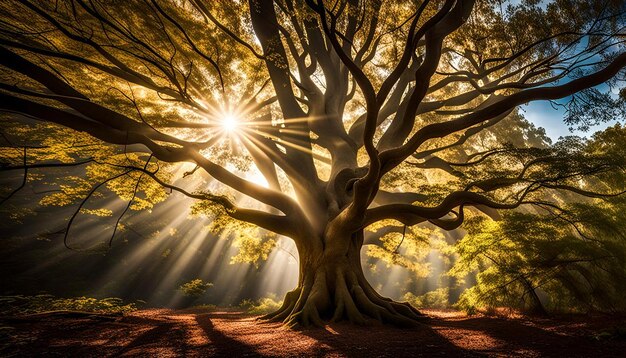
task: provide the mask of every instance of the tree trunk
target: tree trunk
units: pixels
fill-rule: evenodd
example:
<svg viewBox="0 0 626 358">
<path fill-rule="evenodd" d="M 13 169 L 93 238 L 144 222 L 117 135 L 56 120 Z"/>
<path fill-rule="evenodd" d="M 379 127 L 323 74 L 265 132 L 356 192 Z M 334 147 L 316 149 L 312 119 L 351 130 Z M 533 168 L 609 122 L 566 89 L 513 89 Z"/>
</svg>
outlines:
<svg viewBox="0 0 626 358">
<path fill-rule="evenodd" d="M 320 252 L 299 249 L 300 265 L 300 275 L 298 287 L 286 294 L 282 306 L 276 311 L 261 318 L 273 321 L 281 321 L 291 327 L 324 326 L 326 322 L 345 320 L 358 324 L 368 324 L 378 322 L 388 323 L 400 326 L 416 326 L 425 317 L 409 304 L 397 302 L 379 295 L 366 280 L 361 265 L 360 254 L 363 238 L 362 233 L 352 235 L 347 246 L 342 249 L 340 245 L 325 245 Z M 330 243 L 341 240 L 326 240 Z"/>
</svg>

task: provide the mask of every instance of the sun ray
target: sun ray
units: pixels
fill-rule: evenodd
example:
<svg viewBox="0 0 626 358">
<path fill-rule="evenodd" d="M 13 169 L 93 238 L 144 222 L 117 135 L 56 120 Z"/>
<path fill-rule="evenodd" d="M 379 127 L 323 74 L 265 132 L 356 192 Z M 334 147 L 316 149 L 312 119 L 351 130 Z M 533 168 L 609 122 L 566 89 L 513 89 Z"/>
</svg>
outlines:
<svg viewBox="0 0 626 358">
<path fill-rule="evenodd" d="M 284 139 L 270 133 L 266 132 L 256 129 L 247 129 L 254 132 L 260 135 L 265 136 L 275 141 L 279 144 L 283 146 L 290 147 L 297 150 L 301 151 L 305 153 L 313 155 L 314 159 L 316 159 L 322 162 L 329 164 L 331 163 L 331 158 L 326 157 L 315 152 L 310 149 L 300 145 L 287 141 Z"/>
<path fill-rule="evenodd" d="M 307 123 L 316 120 L 322 119 L 324 117 L 318 116 L 314 116 L 310 117 L 303 117 L 286 119 L 274 120 L 255 121 L 251 122 L 257 125 L 261 125 L 272 126 L 284 124 L 288 124 Z"/>
<path fill-rule="evenodd" d="M 237 130 L 241 124 L 239 118 L 233 114 L 227 114 L 222 118 L 221 123 L 222 129 L 227 133 L 232 133 L 236 131 L 238 131 Z"/>
</svg>

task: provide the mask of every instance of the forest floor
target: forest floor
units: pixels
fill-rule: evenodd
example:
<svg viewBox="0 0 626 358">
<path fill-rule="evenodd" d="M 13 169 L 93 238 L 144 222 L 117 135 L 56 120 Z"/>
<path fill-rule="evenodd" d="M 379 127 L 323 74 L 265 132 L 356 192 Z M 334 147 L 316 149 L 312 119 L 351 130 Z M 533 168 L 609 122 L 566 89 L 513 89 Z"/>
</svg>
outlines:
<svg viewBox="0 0 626 358">
<path fill-rule="evenodd" d="M 158 309 L 144 309 L 122 316 L 92 315 L 61 313 L 24 317 L 0 317 L 0 356 L 14 357 L 37 356 L 103 357 L 107 356 L 150 357 L 291 357 L 304 356 L 349 357 L 434 357 L 438 356 L 467 357 L 493 356 L 554 357 L 626 357 L 626 341 L 623 330 L 626 322 L 623 318 L 609 316 L 595 317 L 573 317 L 557 319 L 511 318 L 484 316 L 467 316 L 459 312 L 426 310 L 431 319 L 422 327 L 410 329 L 399 329 L 383 325 L 359 327 L 343 323 L 328 325 L 324 329 L 288 330 L 277 324 L 257 321 L 253 315 L 225 310 L 210 311 L 197 309 L 180 310 Z"/>
</svg>

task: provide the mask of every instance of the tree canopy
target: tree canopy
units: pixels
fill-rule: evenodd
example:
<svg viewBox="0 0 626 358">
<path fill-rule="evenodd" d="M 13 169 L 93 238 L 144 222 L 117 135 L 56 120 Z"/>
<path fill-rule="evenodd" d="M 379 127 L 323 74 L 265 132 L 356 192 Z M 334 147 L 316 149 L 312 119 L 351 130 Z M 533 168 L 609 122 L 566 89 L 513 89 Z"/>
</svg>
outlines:
<svg viewBox="0 0 626 358">
<path fill-rule="evenodd" d="M 0 108 L 2 119 L 1 171 L 23 174 L 19 183 L 1 194 L 3 206 L 29 181 L 47 181 L 46 167 L 85 168 L 49 185 L 58 189 L 41 199 L 40 205 L 76 205 L 63 236 L 69 247 L 73 220 L 82 215 L 117 216 L 110 245 L 126 211 L 149 209 L 175 191 L 195 200 L 192 213 L 209 217 L 216 231 L 237 231 L 240 251 L 235 260 L 256 261 L 267 257 L 278 235 L 290 238 L 298 246 L 300 281 L 277 312 L 266 318 L 305 325 L 343 319 L 364 324 L 369 318 L 408 325 L 421 318 L 412 306 L 382 297 L 364 278 L 360 253 L 365 244 L 370 255 L 419 271 L 420 245 L 445 236 L 449 245 L 467 231 L 457 246 L 459 258 L 449 272 L 460 279 L 479 269 L 478 285 L 460 299 L 465 306 L 509 304 L 519 295 L 530 297 L 524 304 L 542 310 L 537 290 L 567 290 L 573 299 L 600 308 L 618 308 L 616 302 L 624 303 L 623 290 L 595 290 L 595 281 L 613 282 L 626 276 L 623 218 L 625 183 L 624 127 L 617 125 L 589 139 L 565 136 L 553 144 L 544 131 L 526 120 L 518 106 L 543 99 L 565 109 L 567 125 L 585 130 L 597 124 L 624 117 L 625 9 L 622 0 L 493 1 L 489 0 L 362 1 L 354 0 L 258 0 L 225 2 L 140 0 L 126 1 L 75 0 L 44 2 L 21 0 L 0 3 Z M 106 187 L 127 203 L 116 211 L 92 203 Z M 507 293 L 486 296 L 483 291 Z"/>
</svg>

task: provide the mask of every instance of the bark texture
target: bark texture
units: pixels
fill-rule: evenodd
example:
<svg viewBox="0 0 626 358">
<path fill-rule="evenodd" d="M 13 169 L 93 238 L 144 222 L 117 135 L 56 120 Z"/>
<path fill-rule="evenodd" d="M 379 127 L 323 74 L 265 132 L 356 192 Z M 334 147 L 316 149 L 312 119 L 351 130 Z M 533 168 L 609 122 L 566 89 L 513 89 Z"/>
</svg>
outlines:
<svg viewBox="0 0 626 358">
<path fill-rule="evenodd" d="M 300 275 L 298 287 L 286 294 L 282 306 L 276 311 L 261 318 L 273 321 L 281 321 L 290 327 L 324 326 L 326 322 L 335 322 L 344 320 L 363 325 L 376 322 L 388 323 L 404 327 L 417 326 L 425 317 L 408 303 L 399 303 L 380 295 L 373 289 L 364 276 L 360 258 L 360 251 L 363 241 L 362 233 L 352 234 L 348 241 L 330 237 L 326 241 L 330 243 L 344 242 L 348 245 L 327 245 L 320 250 L 300 251 Z"/>
</svg>

